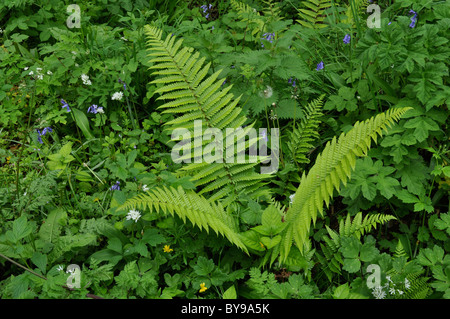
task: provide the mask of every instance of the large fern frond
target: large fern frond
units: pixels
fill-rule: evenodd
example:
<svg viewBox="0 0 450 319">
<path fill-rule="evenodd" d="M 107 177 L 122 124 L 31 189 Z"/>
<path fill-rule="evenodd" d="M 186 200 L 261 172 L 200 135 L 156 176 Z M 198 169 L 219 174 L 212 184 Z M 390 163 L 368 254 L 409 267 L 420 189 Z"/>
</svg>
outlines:
<svg viewBox="0 0 450 319">
<path fill-rule="evenodd" d="M 294 161 L 300 164 L 309 163 L 309 159 L 305 156 L 314 146 L 310 143 L 319 137 L 318 127 L 321 122 L 319 118 L 323 115 L 321 111 L 323 104 L 324 95 L 308 104 L 303 111 L 303 117 L 299 124 L 297 125 L 289 135 L 290 138 L 287 144 L 289 150 Z"/>
<path fill-rule="evenodd" d="M 314 29 L 323 28 L 327 26 L 323 22 L 325 18 L 325 10 L 331 7 L 332 4 L 330 0 L 309 0 L 301 2 L 303 8 L 299 9 L 298 13 L 300 17 L 299 23 L 306 27 Z"/>
<path fill-rule="evenodd" d="M 148 42 L 151 59 L 153 74 L 162 76 L 151 82 L 162 85 L 154 92 L 162 95 L 157 99 L 168 101 L 158 108 L 164 109 L 163 113 L 175 113 L 177 117 L 165 124 L 167 131 L 173 132 L 177 129 L 186 129 L 194 139 L 208 130 L 218 130 L 223 133 L 223 139 L 222 150 L 218 145 L 215 151 L 221 159 L 211 163 L 196 160 L 195 154 L 203 148 L 208 141 L 202 140 L 200 144 L 191 143 L 192 152 L 186 156 L 190 157 L 183 169 L 183 173 L 193 176 L 193 180 L 198 187 L 202 187 L 198 194 L 208 194 L 211 200 L 223 199 L 223 204 L 226 205 L 234 201 L 240 194 L 244 193 L 249 197 L 254 198 L 269 194 L 268 189 L 263 187 L 266 179 L 271 175 L 256 173 L 254 168 L 261 163 L 248 157 L 243 163 L 235 163 L 234 158 L 227 157 L 226 149 L 234 143 L 233 130 L 228 133 L 228 129 L 237 129 L 242 127 L 247 120 L 238 106 L 239 98 L 235 99 L 233 94 L 229 92 L 232 86 L 223 86 L 224 79 L 219 79 L 221 70 L 210 74 L 211 63 L 205 63 L 205 58 L 201 58 L 199 53 L 190 48 L 182 46 L 183 39 L 177 40 L 175 36 L 169 35 L 163 41 L 162 30 L 151 26 L 146 26 L 145 31 L 148 38 Z M 246 140 L 244 153 L 257 143 L 260 138 L 256 137 Z M 251 124 L 240 131 L 244 137 L 253 129 Z M 194 127 L 197 120 L 202 124 L 197 134 Z M 232 142 L 228 143 L 228 137 L 232 137 Z"/>
<path fill-rule="evenodd" d="M 230 242 L 247 253 L 247 248 L 241 240 L 237 226 L 233 217 L 226 212 L 221 204 L 213 202 L 199 195 L 192 191 L 184 191 L 180 186 L 178 189 L 165 187 L 163 188 L 156 188 L 127 200 L 122 206 L 118 207 L 118 210 L 143 209 L 147 209 L 152 212 L 176 215 L 184 221 L 189 220 L 193 225 L 205 230 L 209 233 L 211 228 L 217 235 L 220 234 L 227 238 Z"/>
<path fill-rule="evenodd" d="M 311 223 L 315 223 L 318 215 L 323 215 L 323 205 L 325 201 L 327 208 L 335 190 L 339 191 L 341 183 L 345 184 L 350 179 L 351 173 L 355 166 L 357 156 L 364 156 L 369 149 L 372 140 L 376 143 L 378 135 L 382 135 L 384 131 L 402 116 L 409 108 L 393 108 L 384 113 L 379 114 L 363 122 L 357 122 L 348 133 L 342 133 L 339 138 L 328 142 L 321 154 L 318 156 L 314 165 L 307 174 L 303 173 L 299 187 L 296 191 L 292 207 L 288 212 L 286 220 L 287 224 L 281 244 L 281 258 L 285 259 L 294 240 L 298 247 L 302 252 L 303 245 L 308 237 Z"/>
</svg>

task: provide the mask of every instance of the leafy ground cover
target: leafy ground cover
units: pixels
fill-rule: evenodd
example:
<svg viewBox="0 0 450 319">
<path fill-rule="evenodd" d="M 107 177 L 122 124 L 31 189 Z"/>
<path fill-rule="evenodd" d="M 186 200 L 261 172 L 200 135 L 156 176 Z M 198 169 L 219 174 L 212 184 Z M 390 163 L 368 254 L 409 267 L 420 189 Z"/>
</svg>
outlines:
<svg viewBox="0 0 450 319">
<path fill-rule="evenodd" d="M 35 1 L 17 0 L 0 2 L 0 298 L 158 298 L 403 299 L 450 298 L 450 186 L 448 112 L 450 93 L 448 85 L 450 1 L 330 1 L 326 0 L 284 1 L 138 1 L 110 0 L 78 1 L 77 6 L 66 0 Z M 230 161 L 225 151 L 231 134 L 226 129 L 240 129 L 250 137 L 243 142 L 244 151 L 266 150 L 270 158 L 244 156 L 246 162 Z M 196 134 L 196 121 L 202 121 L 203 142 L 180 147 L 191 162 L 174 159 L 174 150 L 181 146 L 176 132 Z M 195 161 L 199 151 L 209 150 L 215 161 Z M 219 134 L 226 143 L 217 143 Z"/>
</svg>

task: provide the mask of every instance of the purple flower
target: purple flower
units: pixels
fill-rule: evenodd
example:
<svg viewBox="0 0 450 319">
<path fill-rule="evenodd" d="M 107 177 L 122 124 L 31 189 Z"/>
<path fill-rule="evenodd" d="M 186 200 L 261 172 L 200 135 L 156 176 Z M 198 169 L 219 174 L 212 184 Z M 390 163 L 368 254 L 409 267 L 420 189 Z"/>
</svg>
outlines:
<svg viewBox="0 0 450 319">
<path fill-rule="evenodd" d="M 413 16 L 411 18 L 411 22 L 409 26 L 410 28 L 414 28 L 417 21 L 417 13 L 413 10 L 411 9 L 409 12 L 409 14 L 413 14 Z"/>
<path fill-rule="evenodd" d="M 115 185 L 114 183 L 113 187 L 112 185 L 109 190 L 113 191 L 114 190 L 120 190 L 120 183 L 118 180 Z"/>
<path fill-rule="evenodd" d="M 212 8 L 212 4 L 207 4 L 209 5 L 203 5 L 199 8 L 202 8 L 204 14 L 206 14 L 205 17 L 207 20 L 210 16 L 210 12 L 207 12 Z"/>
<path fill-rule="evenodd" d="M 346 34 L 343 40 L 343 41 L 345 44 L 349 44 L 351 40 L 351 36 L 348 34 Z"/>
<path fill-rule="evenodd" d="M 49 127 L 45 127 L 42 131 L 42 134 L 40 135 L 44 136 L 47 132 L 51 132 L 50 133 L 54 131 Z"/>
<path fill-rule="evenodd" d="M 61 99 L 61 103 L 63 104 L 62 108 L 66 108 L 67 112 L 70 112 L 71 111 L 68 104 L 67 105 L 67 101 L 66 103 L 63 99 Z"/>
<path fill-rule="evenodd" d="M 119 78 L 118 81 L 119 83 L 123 84 L 123 87 L 125 91 L 126 89 L 126 83 Z"/>
<path fill-rule="evenodd" d="M 322 70 L 324 68 L 324 64 L 322 60 L 319 64 L 317 64 L 316 72 L 317 71 Z"/>
<path fill-rule="evenodd" d="M 96 114 L 98 113 L 98 108 L 97 110 L 98 106 L 97 105 L 93 105 L 89 107 L 87 111 L 87 113 L 91 113 Z"/>
<path fill-rule="evenodd" d="M 44 144 L 43 143 L 41 136 L 41 132 L 40 131 L 36 129 L 36 130 L 38 134 L 38 135 L 37 139 L 40 144 Z"/>
<path fill-rule="evenodd" d="M 292 84 L 292 87 L 296 87 L 296 80 L 291 78 L 288 80 L 289 85 L 290 84 Z"/>
</svg>

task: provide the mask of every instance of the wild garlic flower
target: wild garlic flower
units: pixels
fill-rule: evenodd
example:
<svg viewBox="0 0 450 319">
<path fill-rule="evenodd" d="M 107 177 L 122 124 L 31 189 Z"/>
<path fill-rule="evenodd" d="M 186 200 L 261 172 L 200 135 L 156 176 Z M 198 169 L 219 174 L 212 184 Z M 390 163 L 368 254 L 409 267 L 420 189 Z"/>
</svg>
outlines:
<svg viewBox="0 0 450 319">
<path fill-rule="evenodd" d="M 386 294 L 381 286 L 376 286 L 378 287 L 373 288 L 372 293 L 373 296 L 377 299 L 384 299 L 386 296 Z"/>
<path fill-rule="evenodd" d="M 128 214 L 127 215 L 126 219 L 129 220 L 134 220 L 136 222 L 140 219 L 141 215 L 139 211 L 134 210 L 130 210 Z"/>
<path fill-rule="evenodd" d="M 81 77 L 83 84 L 86 85 L 90 86 L 92 84 L 89 78 L 90 77 L 85 74 L 82 74 Z"/>
<path fill-rule="evenodd" d="M 57 268 L 58 271 L 60 272 L 64 270 L 63 266 L 61 265 L 60 264 Z"/>
<path fill-rule="evenodd" d="M 143 191 L 146 192 L 150 190 L 150 189 L 147 185 L 143 185 L 142 188 Z"/>
<path fill-rule="evenodd" d="M 110 99 L 114 100 L 118 100 L 118 101 L 122 100 L 123 96 L 123 92 L 115 92 L 112 96 L 113 97 Z"/>
</svg>

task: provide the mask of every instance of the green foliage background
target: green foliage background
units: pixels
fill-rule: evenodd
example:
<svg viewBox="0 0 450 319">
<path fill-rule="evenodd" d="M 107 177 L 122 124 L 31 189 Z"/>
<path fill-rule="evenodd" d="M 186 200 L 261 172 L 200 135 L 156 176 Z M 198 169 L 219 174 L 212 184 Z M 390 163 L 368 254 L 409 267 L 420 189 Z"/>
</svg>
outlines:
<svg viewBox="0 0 450 319">
<path fill-rule="evenodd" d="M 136 1 L 114 0 L 80 1 L 81 28 L 67 28 L 69 1 L 0 0 L 0 298 L 187 298 L 266 298 L 297 299 L 450 298 L 450 188 L 448 110 L 450 94 L 448 85 L 450 1 L 378 1 L 381 11 L 380 29 L 367 27 L 369 1 L 260 1 Z M 171 131 L 177 127 L 187 127 L 204 114 L 222 127 L 277 128 L 281 131 L 279 170 L 267 177 L 259 174 L 260 163 L 241 165 L 176 165 L 171 158 Z M 76 264 L 81 267 L 81 289 L 67 288 L 67 265 Z M 368 286 L 370 264 L 380 266 L 380 287 Z M 131 209 L 141 214 L 137 221 L 127 218 Z M 103 108 L 104 113 L 87 112 L 93 104 Z M 121 100 L 111 99 L 116 91 L 123 95 Z M 81 79 L 87 74 L 90 84 Z"/>
</svg>

